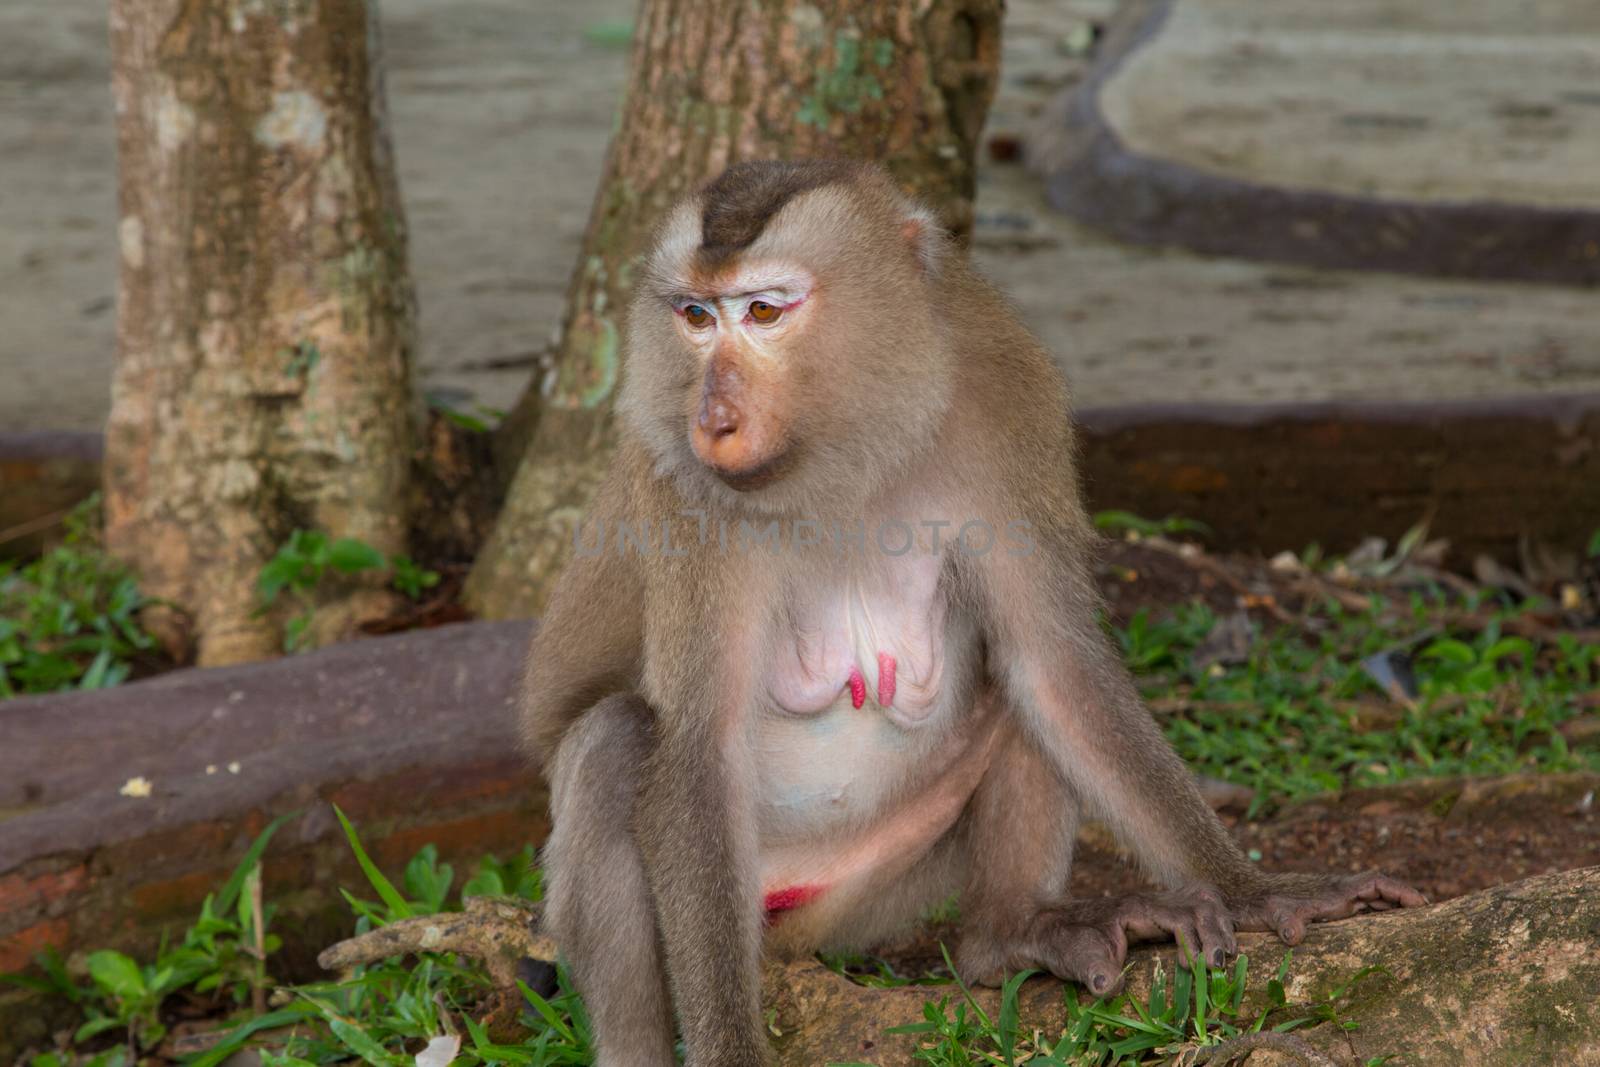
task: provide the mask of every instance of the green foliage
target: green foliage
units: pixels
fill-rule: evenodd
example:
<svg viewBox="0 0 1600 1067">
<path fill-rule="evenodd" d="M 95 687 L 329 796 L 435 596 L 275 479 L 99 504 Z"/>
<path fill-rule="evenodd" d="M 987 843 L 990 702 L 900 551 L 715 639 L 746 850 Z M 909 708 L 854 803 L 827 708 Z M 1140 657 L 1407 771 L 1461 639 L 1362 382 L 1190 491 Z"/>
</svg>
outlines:
<svg viewBox="0 0 1600 1067">
<path fill-rule="evenodd" d="M 591 1063 L 593 1056 L 588 1024 L 565 971 L 558 970 L 558 994 L 548 1001 L 525 987 L 526 1024 L 535 1034 L 519 1046 L 496 1045 L 473 1014 L 490 989 L 479 967 L 448 954 L 426 954 L 409 964 L 398 958 L 360 967 L 346 980 L 293 987 L 279 992 L 272 1011 L 242 1017 L 211 1050 L 185 1060 L 185 1067 L 215 1067 L 261 1032 L 291 1026 L 286 1043 L 279 1032 L 276 1048 L 261 1052 L 266 1067 L 308 1067 L 340 1061 L 410 1067 L 419 1041 L 466 1030 L 454 1067 L 499 1064 L 533 1067 Z M 98 950 L 86 957 L 87 981 L 80 985 L 53 952 L 37 957 L 44 977 L 4 976 L 14 984 L 59 996 L 78 1005 L 84 1019 L 72 1036 L 75 1056 L 48 1054 L 30 1067 L 126 1067 L 129 1055 L 154 1048 L 168 1032 L 164 1012 L 176 992 L 217 997 L 222 1008 L 245 1006 L 253 991 L 268 989 L 264 960 L 280 947 L 280 938 L 267 932 L 274 909 L 256 906 L 250 883 L 260 876 L 261 857 L 273 834 L 291 815 L 269 824 L 217 894 L 207 898 L 196 921 L 176 947 L 162 947 L 148 965 L 113 950 Z M 506 861 L 484 856 L 453 901 L 454 872 L 430 843 L 407 863 L 400 889 L 374 866 L 352 823 L 335 807 L 352 850 L 378 902 L 364 901 L 347 892 L 360 932 L 396 919 L 459 910 L 462 896 L 491 893 L 539 900 L 542 891 L 531 845 Z M 109 1036 L 121 1042 L 115 1050 L 94 1052 Z M 255 956 L 258 921 L 266 953 Z"/>
<path fill-rule="evenodd" d="M 522 991 L 528 1009 L 522 1020 L 533 1035 L 516 1047 L 496 1044 L 474 1012 L 491 990 L 478 966 L 448 954 L 428 954 L 409 964 L 397 958 L 362 966 L 345 981 L 296 986 L 297 1008 L 314 1027 L 295 1034 L 271 1062 L 291 1067 L 356 1058 L 375 1065 L 409 1067 L 420 1042 L 466 1030 L 452 1067 L 498 1064 L 532 1067 L 591 1063 L 593 1055 L 588 1023 L 564 969 L 558 969 L 558 995 L 549 1001 L 523 986 Z M 449 899 L 455 878 L 452 866 L 440 862 L 434 845 L 425 846 L 407 865 L 402 880 L 404 893 L 372 863 L 353 825 L 336 807 L 335 812 L 378 903 L 344 894 L 357 915 L 357 932 L 398 919 L 459 909 L 460 898 Z M 487 855 L 461 889 L 461 897 L 489 891 L 539 900 L 540 884 L 530 846 L 506 863 Z M 214 1067 L 213 1063 L 200 1062 L 186 1067 Z"/>
<path fill-rule="evenodd" d="M 411 599 L 417 599 L 440 581 L 439 573 L 421 567 L 404 555 L 386 556 L 372 545 L 355 538 L 330 538 L 323 531 L 299 529 L 292 532 L 289 539 L 263 567 L 257 579 L 258 595 L 264 608 L 273 605 L 285 591 L 295 597 L 303 609 L 288 621 L 285 631 L 285 651 L 297 651 L 305 646 L 314 613 L 315 595 L 330 574 L 349 576 L 389 569 L 391 586 Z"/>
<path fill-rule="evenodd" d="M 0 698 L 78 688 L 93 689 L 115 685 L 126 679 L 136 655 L 154 650 L 156 642 L 139 624 L 138 613 L 150 602 L 140 594 L 132 574 L 101 550 L 97 525 L 100 505 L 98 493 L 77 507 L 65 520 L 65 541 L 31 562 L 0 561 Z"/>
<path fill-rule="evenodd" d="M 1159 621 L 1140 611 L 1116 635 L 1148 698 L 1183 707 L 1162 720 L 1168 737 L 1197 771 L 1256 788 L 1259 799 L 1303 796 L 1353 786 L 1370 786 L 1423 775 L 1503 774 L 1526 770 L 1600 769 L 1600 752 L 1570 750 L 1558 727 L 1581 714 L 1579 696 L 1600 687 L 1600 647 L 1563 634 L 1545 645 L 1505 634 L 1504 627 L 1519 611 L 1484 603 L 1462 603 L 1435 589 L 1401 602 L 1373 596 L 1366 611 L 1351 611 L 1332 600 L 1309 609 L 1300 625 L 1256 632 L 1246 663 L 1198 665 L 1195 654 L 1218 620 L 1207 606 L 1189 603 Z M 1418 679 L 1415 701 L 1394 700 L 1362 666 L 1369 657 L 1399 651 Z M 1440 619 L 1466 609 L 1488 614 L 1488 623 L 1476 632 L 1441 632 Z"/>
<path fill-rule="evenodd" d="M 273 908 L 258 905 L 260 896 L 243 891 L 260 875 L 260 858 L 269 840 L 289 816 L 283 816 L 269 824 L 252 844 L 219 893 L 206 897 L 199 916 L 177 946 L 162 945 L 153 962 L 141 964 L 122 952 L 106 949 L 91 952 L 86 958 L 88 985 L 79 985 L 52 951 L 37 958 L 45 977 L 2 976 L 10 983 L 63 997 L 77 1004 L 84 1018 L 70 1038 L 75 1046 L 105 1034 L 117 1034 L 132 1053 L 155 1048 L 168 1033 L 161 1011 L 170 997 L 183 991 L 220 998 L 224 1004 L 241 1005 L 265 982 L 265 957 L 278 950 L 282 941 L 269 931 Z M 83 1062 L 96 1064 L 103 1057 L 94 1057 Z"/>
<path fill-rule="evenodd" d="M 426 401 L 430 408 L 453 425 L 473 433 L 487 433 L 493 431 L 494 424 L 505 418 L 506 410 L 479 403 L 473 404 L 470 411 L 453 407 L 449 399 L 435 394 L 428 394 Z M 625 33 L 631 35 L 631 23 L 623 27 Z M 622 44 L 628 43 L 625 37 Z"/>
<path fill-rule="evenodd" d="M 480 860 L 474 873 L 461 888 L 461 896 L 504 896 L 519 897 L 532 901 L 540 901 L 543 896 L 541 870 L 534 864 L 534 849 L 529 844 L 504 864 L 491 853 Z"/>
<path fill-rule="evenodd" d="M 495 1043 L 485 1023 L 491 989 L 478 964 L 447 954 L 424 953 L 413 959 L 393 958 L 357 967 L 343 979 L 279 989 L 268 1011 L 241 1014 L 209 1050 L 184 1059 L 182 1067 L 217 1067 L 233 1053 L 264 1038 L 270 1043 L 259 1050 L 264 1067 L 308 1067 L 355 1060 L 384 1067 L 410 1067 L 424 1044 L 439 1039 L 455 1049 L 452 1067 L 559 1067 L 593 1062 L 590 1026 L 564 967 L 557 970 L 557 994 L 548 1000 L 519 982 L 524 1006 L 520 1021 L 530 1035 L 516 1046 Z M 1179 1052 L 1214 1045 L 1293 1013 L 1273 1028 L 1284 1031 L 1313 1022 L 1340 1022 L 1336 1006 L 1374 967 L 1359 973 L 1324 1000 L 1289 1012 L 1283 989 L 1290 955 L 1258 994 L 1255 1014 L 1243 1013 L 1249 961 L 1241 957 L 1230 969 L 1207 969 L 1200 962 L 1169 977 L 1158 970 L 1148 999 L 1123 995 L 1081 1006 L 1075 989 L 1065 992 L 1066 1024 L 1054 1035 L 1021 1029 L 1017 993 L 1032 971 L 1010 977 L 1001 990 L 1001 1008 L 992 1018 L 958 979 L 947 952 L 942 974 L 907 978 L 867 956 L 845 964 L 851 977 L 868 985 L 956 984 L 958 996 L 925 1003 L 923 1021 L 888 1032 L 918 1035 L 917 1062 L 938 1067 L 1145 1065 L 1166 1061 Z M 108 949 L 87 956 L 87 984 L 79 984 L 52 953 L 39 958 L 44 978 L 9 976 L 14 983 L 60 995 L 78 1005 L 85 1019 L 72 1036 L 73 1053 L 38 1056 L 29 1067 L 124 1067 L 166 1035 L 165 1004 L 179 991 L 220 996 L 224 1004 L 243 1006 L 268 983 L 262 966 L 279 941 L 266 932 L 273 911 L 250 892 L 265 846 L 288 815 L 267 827 L 176 948 L 163 947 L 149 965 Z M 377 903 L 348 894 L 360 933 L 386 921 L 458 910 L 463 896 L 500 891 L 536 901 L 541 893 L 530 847 L 505 862 L 487 855 L 453 899 L 454 871 L 429 844 L 407 863 L 401 889 L 374 866 L 352 823 L 334 809 Z M 266 953 L 253 955 L 259 927 Z M 110 1037 L 117 1047 L 99 1050 Z"/>
<path fill-rule="evenodd" d="M 1587 556 L 1593 558 L 1600 558 L 1600 529 L 1596 529 L 1589 540 L 1586 550 Z"/>
<path fill-rule="evenodd" d="M 1159 536 L 1174 537 L 1187 534 L 1209 537 L 1212 531 L 1206 524 L 1196 520 L 1173 516 L 1158 520 L 1146 519 L 1128 511 L 1116 510 L 1104 510 L 1096 513 L 1093 518 L 1096 528 L 1107 533 L 1129 533 L 1139 536 Z"/>
</svg>

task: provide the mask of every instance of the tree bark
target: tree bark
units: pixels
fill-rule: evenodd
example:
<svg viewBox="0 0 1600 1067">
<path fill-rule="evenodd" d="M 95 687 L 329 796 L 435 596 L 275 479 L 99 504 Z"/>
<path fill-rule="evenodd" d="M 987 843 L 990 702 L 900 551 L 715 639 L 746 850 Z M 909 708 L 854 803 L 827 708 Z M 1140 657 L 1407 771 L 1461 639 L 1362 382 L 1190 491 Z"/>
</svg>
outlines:
<svg viewBox="0 0 1600 1067">
<path fill-rule="evenodd" d="M 118 125 L 121 266 L 117 362 L 107 440 L 107 545 L 139 570 L 142 589 L 174 606 L 152 621 L 168 644 L 181 652 L 196 640 L 202 665 L 271 656 L 281 648 L 280 619 L 260 613 L 255 584 L 261 566 L 297 526 L 360 539 L 387 553 L 405 550 L 408 525 L 405 502 L 415 412 L 410 382 L 414 307 L 380 71 L 376 4 L 364 0 L 112 0 L 113 91 Z M 386 608 L 389 595 L 374 584 L 349 583 L 320 596 L 312 633 L 325 639 Z"/>
<path fill-rule="evenodd" d="M 534 385 L 501 430 L 501 457 L 515 472 L 502 513 L 467 583 L 472 608 L 488 618 L 533 614 L 542 609 L 549 583 L 569 554 L 572 527 L 603 473 L 614 441 L 611 409 L 621 350 L 620 330 L 634 269 L 658 218 L 676 199 L 735 162 L 752 159 L 845 156 L 882 160 L 907 190 L 933 206 L 958 237 L 970 233 L 977 140 L 998 79 L 1000 0 L 889 0 L 868 5 L 846 0 L 643 0 L 621 121 L 610 148 L 568 298 L 562 338 Z"/>
</svg>

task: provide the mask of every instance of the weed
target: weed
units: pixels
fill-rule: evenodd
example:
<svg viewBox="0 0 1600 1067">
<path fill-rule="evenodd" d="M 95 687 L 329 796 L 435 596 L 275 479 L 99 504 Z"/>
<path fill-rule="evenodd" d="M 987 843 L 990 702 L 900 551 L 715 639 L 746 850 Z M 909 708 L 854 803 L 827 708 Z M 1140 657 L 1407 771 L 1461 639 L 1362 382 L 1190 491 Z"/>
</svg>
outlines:
<svg viewBox="0 0 1600 1067">
<path fill-rule="evenodd" d="M 259 892 L 246 892 L 253 879 L 259 879 L 260 858 L 272 836 L 290 816 L 282 816 L 268 825 L 257 837 L 220 891 L 205 898 L 199 916 L 177 946 L 162 945 L 152 963 L 141 964 L 120 951 L 104 949 L 91 952 L 86 958 L 88 985 L 79 985 L 53 951 L 37 958 L 45 977 L 3 976 L 10 983 L 64 997 L 79 1006 L 85 1018 L 70 1037 L 75 1046 L 103 1034 L 117 1032 L 132 1059 L 156 1047 L 168 1033 L 162 1013 L 168 999 L 181 992 L 209 995 L 234 1006 L 242 1005 L 265 986 L 265 958 L 280 947 L 280 938 L 268 932 L 273 910 L 261 904 Z"/>
<path fill-rule="evenodd" d="M 1096 528 L 1103 532 L 1131 535 L 1135 538 L 1160 536 L 1175 537 L 1186 534 L 1209 537 L 1212 531 L 1206 524 L 1196 520 L 1173 516 L 1158 520 L 1147 519 L 1130 512 L 1119 510 L 1104 510 L 1096 513 L 1093 518 Z"/>
<path fill-rule="evenodd" d="M 140 625 L 137 614 L 151 602 L 140 593 L 132 573 L 100 548 L 98 525 L 100 502 L 98 493 L 77 506 L 65 521 L 65 542 L 26 564 L 0 560 L 0 698 L 70 689 L 93 689 L 116 685 L 127 677 L 136 658 L 155 649 L 156 641 Z"/>
<path fill-rule="evenodd" d="M 426 953 L 359 966 L 340 979 L 276 989 L 268 1007 L 266 961 L 279 944 L 267 931 L 274 913 L 249 888 L 260 879 L 262 853 L 287 816 L 267 826 L 176 948 L 162 947 L 148 965 L 110 949 L 87 956 L 87 983 L 80 983 L 52 953 L 38 958 L 44 977 L 7 976 L 14 983 L 58 995 L 75 1003 L 85 1018 L 63 1049 L 34 1057 L 30 1067 L 123 1067 L 151 1054 L 167 1033 L 173 996 L 212 996 L 219 1016 L 233 1020 L 208 1050 L 185 1059 L 182 1067 L 216 1067 L 248 1044 L 268 1043 L 258 1049 L 264 1067 L 303 1067 L 355 1060 L 384 1067 L 411 1067 L 421 1049 L 437 1043 L 451 1053 L 451 1067 L 555 1067 L 593 1062 L 590 1025 L 564 968 L 557 968 L 557 993 L 548 999 L 519 982 L 522 1039 L 513 1045 L 494 1038 L 487 1020 L 493 992 L 479 964 L 445 953 Z M 1168 1062 L 1173 1055 L 1260 1030 L 1272 1017 L 1290 1015 L 1283 988 L 1291 953 L 1258 993 L 1254 1015 L 1243 1012 L 1249 962 L 1242 957 L 1229 969 L 1207 969 L 1201 962 L 1168 976 L 1158 968 L 1148 998 L 1125 995 L 1081 1005 L 1075 987 L 1065 990 L 1065 1024 L 1052 1034 L 1021 1028 L 1018 993 L 1032 971 L 1010 977 L 1001 990 L 999 1011 L 992 1016 L 957 977 L 947 952 L 941 972 L 912 978 L 871 957 L 835 957 L 835 967 L 865 985 L 956 985 L 956 994 L 925 1002 L 922 1022 L 888 1031 L 920 1038 L 916 1061 L 934 1067 L 1018 1065 L 1092 1067 Z M 485 856 L 455 894 L 456 873 L 429 844 L 411 859 L 398 886 L 374 866 L 353 824 L 334 809 L 375 900 L 344 893 L 355 914 L 358 934 L 396 920 L 460 910 L 462 896 L 496 892 L 538 901 L 542 888 L 530 846 L 507 861 Z M 1376 970 L 1369 967 L 1317 1004 L 1306 1005 L 1273 1027 L 1281 1033 L 1317 1021 L 1345 1025 L 1337 1009 L 1354 984 Z"/>
<path fill-rule="evenodd" d="M 490 433 L 496 424 L 506 416 L 505 410 L 481 404 L 474 404 L 471 411 L 454 407 L 448 399 L 437 394 L 430 394 L 425 398 L 430 408 L 435 411 L 447 421 L 461 429 L 474 433 Z"/>
<path fill-rule="evenodd" d="M 1198 772 L 1256 788 L 1259 805 L 1275 799 L 1387 783 L 1423 775 L 1460 775 L 1600 769 L 1600 753 L 1570 749 L 1559 727 L 1583 713 L 1580 697 L 1600 686 L 1600 647 L 1563 634 L 1544 644 L 1505 634 L 1504 626 L 1523 609 L 1494 608 L 1486 625 L 1474 632 L 1452 633 L 1438 622 L 1460 606 L 1436 590 L 1412 593 L 1408 602 L 1374 596 L 1366 611 L 1351 611 L 1334 600 L 1310 606 L 1298 626 L 1257 630 L 1246 663 L 1197 665 L 1194 654 L 1219 620 L 1205 604 L 1184 604 L 1162 619 L 1138 613 L 1116 634 L 1148 700 L 1161 710 L 1165 734 Z M 1415 697 L 1386 691 L 1364 665 L 1376 656 L 1399 655 L 1417 678 Z"/>
<path fill-rule="evenodd" d="M 437 584 L 440 578 L 438 573 L 421 567 L 404 555 L 386 556 L 372 545 L 355 538 L 331 538 L 320 530 L 297 529 L 263 567 L 257 579 L 257 589 L 263 608 L 270 606 L 286 591 L 295 597 L 301 608 L 285 625 L 285 651 L 296 651 L 305 647 L 314 615 L 316 594 L 330 573 L 348 576 L 387 569 L 391 572 L 390 583 L 398 591 L 412 599 L 418 599 L 425 590 Z"/>
<path fill-rule="evenodd" d="M 1284 983 L 1293 954 L 1287 952 L 1265 990 L 1265 1005 L 1250 1015 L 1244 1012 L 1249 960 L 1241 955 L 1230 968 L 1207 968 L 1200 959 L 1170 976 L 1158 965 L 1148 997 L 1141 999 L 1126 994 L 1082 1004 L 1074 986 L 1064 992 L 1065 1023 L 1055 1035 L 1020 1029 L 1019 990 L 1032 971 L 1011 976 L 1002 986 L 998 1013 L 991 1017 L 960 979 L 955 979 L 959 996 L 924 1003 L 923 1022 L 889 1029 L 886 1033 L 915 1035 L 921 1040 L 913 1059 L 931 1067 L 1050 1067 L 1116 1067 L 1173 1062 L 1174 1057 L 1259 1032 L 1274 1015 L 1288 1014 Z M 1355 1025 L 1339 1018 L 1338 1007 L 1358 982 L 1381 969 L 1367 968 L 1295 1017 L 1278 1022 L 1270 1029 L 1283 1034 L 1308 1024 L 1328 1021 L 1351 1029 Z M 829 1067 L 872 1067 L 858 1062 Z"/>
</svg>

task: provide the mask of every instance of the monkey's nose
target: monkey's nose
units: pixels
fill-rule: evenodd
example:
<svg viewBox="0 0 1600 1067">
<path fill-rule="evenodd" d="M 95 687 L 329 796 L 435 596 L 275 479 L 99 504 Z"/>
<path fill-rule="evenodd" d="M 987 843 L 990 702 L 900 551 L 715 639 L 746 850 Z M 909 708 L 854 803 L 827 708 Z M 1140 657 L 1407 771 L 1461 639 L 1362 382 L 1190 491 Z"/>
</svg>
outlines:
<svg viewBox="0 0 1600 1067">
<path fill-rule="evenodd" d="M 739 410 L 722 398 L 706 398 L 702 403 L 699 413 L 698 421 L 701 431 L 715 443 L 739 433 L 741 418 Z"/>
</svg>

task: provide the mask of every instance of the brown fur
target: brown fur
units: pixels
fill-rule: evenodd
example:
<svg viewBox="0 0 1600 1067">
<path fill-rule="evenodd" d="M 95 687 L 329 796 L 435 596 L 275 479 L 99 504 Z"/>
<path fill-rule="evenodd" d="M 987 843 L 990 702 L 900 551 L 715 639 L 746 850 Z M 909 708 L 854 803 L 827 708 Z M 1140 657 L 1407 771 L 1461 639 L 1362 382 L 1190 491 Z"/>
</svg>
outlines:
<svg viewBox="0 0 1600 1067">
<path fill-rule="evenodd" d="M 848 160 L 814 160 L 780 163 L 745 162 L 730 167 L 705 187 L 702 193 L 700 264 L 704 270 L 716 270 L 751 245 L 761 234 L 771 219 L 791 200 L 802 193 L 830 184 L 850 182 L 859 176 L 863 165 Z"/>
<path fill-rule="evenodd" d="M 939 896 L 960 888 L 967 925 L 957 965 L 974 980 L 996 982 L 1006 970 L 1037 966 L 1105 990 L 1114 986 L 1128 939 L 1177 935 L 1215 960 L 1232 951 L 1235 926 L 1271 927 L 1293 941 L 1307 920 L 1421 900 L 1388 879 L 1262 875 L 1239 852 L 1158 730 L 1100 627 L 1090 565 L 1096 540 L 1080 498 L 1066 387 L 1054 363 L 995 292 L 976 277 L 878 169 L 753 163 L 733 170 L 678 208 L 664 224 L 631 308 L 619 455 L 589 521 L 645 520 L 681 551 L 644 557 L 612 551 L 575 559 L 558 586 L 530 656 L 525 732 L 554 784 L 550 920 L 595 1018 L 601 1067 L 657 1063 L 672 1036 L 658 1006 L 663 970 L 692 1067 L 755 1067 L 767 1059 L 759 999 L 760 953 L 865 944 L 910 921 Z M 997 529 L 1022 519 L 1035 542 L 1032 554 L 946 555 L 935 594 L 949 616 L 943 697 L 955 713 L 912 739 L 932 755 L 880 772 L 881 807 L 838 826 L 839 856 L 872 855 L 879 827 L 916 826 L 935 797 L 972 782 L 958 818 L 920 853 L 882 864 L 763 935 L 760 837 L 762 690 L 775 645 L 812 591 L 846 571 L 873 576 L 890 564 L 788 544 L 785 552 L 725 552 L 696 538 L 702 524 L 899 514 L 982 517 Z M 703 467 L 686 441 L 707 373 L 673 316 L 671 300 L 694 291 L 708 246 L 724 271 L 765 262 L 802 265 L 817 281 L 805 315 L 758 381 L 782 393 L 788 460 L 780 478 L 742 493 Z M 1065 894 L 1079 812 L 1101 816 L 1167 893 L 1108 901 L 1070 901 Z M 757 358 L 737 346 L 717 358 Z"/>
</svg>

